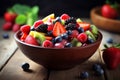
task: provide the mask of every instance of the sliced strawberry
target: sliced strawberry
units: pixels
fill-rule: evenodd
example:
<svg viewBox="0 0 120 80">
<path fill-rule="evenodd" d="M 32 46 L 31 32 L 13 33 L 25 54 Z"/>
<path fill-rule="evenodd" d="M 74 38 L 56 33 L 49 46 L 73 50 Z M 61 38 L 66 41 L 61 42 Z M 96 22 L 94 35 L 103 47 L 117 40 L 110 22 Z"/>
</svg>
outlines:
<svg viewBox="0 0 120 80">
<path fill-rule="evenodd" d="M 82 22 L 77 23 L 81 26 L 79 27 L 82 27 L 84 30 L 85 31 L 89 29 L 90 28 L 90 24 L 88 23 Z"/>
<path fill-rule="evenodd" d="M 26 43 L 34 45 L 39 45 L 39 44 L 35 38 L 33 36 L 29 35 L 28 35 L 25 40 Z"/>
<path fill-rule="evenodd" d="M 36 28 L 40 25 L 44 23 L 43 22 L 42 20 L 40 20 L 36 21 L 33 25 L 35 29 Z"/>
<path fill-rule="evenodd" d="M 70 18 L 71 17 L 67 14 L 62 14 L 60 18 L 61 19 L 66 20 Z"/>
<path fill-rule="evenodd" d="M 25 41 L 25 40 L 28 35 L 29 34 L 23 33 L 21 37 L 20 38 L 21 41 Z"/>
<path fill-rule="evenodd" d="M 21 26 L 20 30 L 24 33 L 29 34 L 30 30 L 30 26 L 28 25 L 25 25 Z"/>
<path fill-rule="evenodd" d="M 56 22 L 53 28 L 53 35 L 56 36 L 57 36 L 66 32 L 66 30 L 64 26 L 59 22 Z"/>
</svg>

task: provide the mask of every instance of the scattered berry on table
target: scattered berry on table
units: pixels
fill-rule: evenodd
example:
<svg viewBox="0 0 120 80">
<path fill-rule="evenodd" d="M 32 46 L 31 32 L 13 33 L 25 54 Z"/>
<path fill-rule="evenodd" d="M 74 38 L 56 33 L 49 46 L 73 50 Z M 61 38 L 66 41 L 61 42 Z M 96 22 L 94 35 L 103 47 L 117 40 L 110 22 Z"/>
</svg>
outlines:
<svg viewBox="0 0 120 80">
<path fill-rule="evenodd" d="M 80 74 L 80 78 L 85 79 L 89 77 L 89 73 L 87 72 L 81 72 Z"/>
<path fill-rule="evenodd" d="M 104 70 L 103 69 L 99 69 L 96 71 L 96 75 L 99 76 L 103 75 L 104 74 Z"/>
<path fill-rule="evenodd" d="M 21 65 L 21 66 L 24 71 L 28 71 L 30 66 L 28 62 L 27 64 L 26 62 Z"/>
<path fill-rule="evenodd" d="M 109 44 L 113 43 L 113 39 L 112 38 L 108 38 L 107 43 L 111 43 Z"/>
<path fill-rule="evenodd" d="M 5 33 L 1 36 L 5 39 L 8 39 L 9 38 L 9 34 L 7 33 Z"/>
<path fill-rule="evenodd" d="M 96 70 L 101 69 L 101 65 L 97 64 L 93 64 L 92 68 L 94 69 L 92 70 L 98 71 Z"/>
<path fill-rule="evenodd" d="M 4 29 L 2 30 L 8 31 L 6 30 L 11 30 L 12 29 L 12 25 L 14 25 L 10 22 L 5 22 L 2 27 Z"/>
<path fill-rule="evenodd" d="M 17 32 L 20 28 L 20 25 L 18 24 L 14 24 L 12 30 L 13 32 Z"/>
</svg>

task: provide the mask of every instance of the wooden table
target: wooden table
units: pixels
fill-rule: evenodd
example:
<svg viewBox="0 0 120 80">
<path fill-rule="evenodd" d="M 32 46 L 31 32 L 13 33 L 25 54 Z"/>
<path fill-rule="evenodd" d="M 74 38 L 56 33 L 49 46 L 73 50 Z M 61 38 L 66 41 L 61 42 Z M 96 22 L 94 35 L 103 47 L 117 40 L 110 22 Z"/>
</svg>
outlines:
<svg viewBox="0 0 120 80">
<path fill-rule="evenodd" d="M 80 73 L 84 71 L 87 71 L 89 74 L 89 78 L 85 79 L 86 80 L 120 80 L 120 65 L 117 69 L 113 70 L 108 70 L 105 65 L 102 59 L 102 54 L 103 44 L 107 42 L 105 41 L 109 38 L 113 38 L 115 42 L 120 42 L 120 34 L 116 34 L 108 32 L 101 30 L 99 31 L 101 31 L 103 35 L 103 39 L 101 44 L 100 47 L 91 58 L 87 61 L 71 69 L 67 70 L 58 71 L 48 70 L 46 69 L 42 66 L 35 63 L 29 59 L 24 55 L 23 54 L 17 46 L 15 42 L 13 37 L 14 33 L 10 31 L 6 31 L 6 32 L 1 29 L 0 30 L 0 80 L 83 80 L 80 77 Z M 104 75 L 100 76 L 97 76 L 95 75 L 93 70 L 92 69 L 92 65 L 96 63 L 100 63 L 104 70 Z M 22 70 L 21 65 L 24 62 L 28 62 L 30 65 L 30 72 L 26 72 Z M 1 35 L 5 33 L 9 33 L 9 39 L 4 39 Z M 0 28 L 1 28 L 4 21 L 2 20 L 4 19 L 0 19 L 0 23 L 1 27 Z M 83 19 L 85 20 L 90 22 L 90 20 L 88 19 Z"/>
</svg>

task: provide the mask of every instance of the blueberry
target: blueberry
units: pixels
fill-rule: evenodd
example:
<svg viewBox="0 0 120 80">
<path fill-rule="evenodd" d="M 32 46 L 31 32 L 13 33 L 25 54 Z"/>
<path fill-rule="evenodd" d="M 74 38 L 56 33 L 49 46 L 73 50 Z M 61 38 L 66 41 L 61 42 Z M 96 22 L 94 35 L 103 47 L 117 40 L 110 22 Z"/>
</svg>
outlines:
<svg viewBox="0 0 120 80">
<path fill-rule="evenodd" d="M 102 68 L 101 67 L 99 64 L 98 64 L 93 64 L 92 68 L 94 68 L 92 69 L 96 71 Z"/>
<path fill-rule="evenodd" d="M 57 36 L 55 39 L 55 42 L 61 42 L 62 41 L 62 37 L 61 36 Z"/>
<path fill-rule="evenodd" d="M 63 39 L 68 39 L 68 35 L 69 34 L 65 33 L 61 35 Z"/>
<path fill-rule="evenodd" d="M 96 75 L 99 76 L 103 75 L 104 74 L 104 70 L 103 69 L 99 69 L 96 71 Z"/>
<path fill-rule="evenodd" d="M 56 17 L 56 18 L 53 22 L 54 25 L 56 22 L 61 22 L 61 21 L 60 17 Z"/>
<path fill-rule="evenodd" d="M 78 32 L 80 33 L 84 32 L 84 29 L 82 27 L 78 27 Z"/>
<path fill-rule="evenodd" d="M 71 43 L 67 43 L 66 42 L 65 47 L 72 47 L 72 44 Z"/>
<path fill-rule="evenodd" d="M 9 34 L 7 33 L 6 33 L 2 35 L 4 39 L 8 39 L 9 38 Z"/>
<path fill-rule="evenodd" d="M 95 41 L 93 39 L 89 38 L 88 39 L 88 43 L 93 43 Z"/>
<path fill-rule="evenodd" d="M 111 38 L 110 37 L 107 41 L 107 43 L 111 43 L 109 44 L 113 43 L 113 39 Z"/>
<path fill-rule="evenodd" d="M 81 72 L 80 77 L 80 78 L 85 79 L 89 77 L 89 73 L 87 72 Z"/>
<path fill-rule="evenodd" d="M 30 66 L 29 63 L 23 63 L 22 66 L 21 66 L 24 71 L 30 70 L 29 69 Z"/>
<path fill-rule="evenodd" d="M 69 29 L 66 33 L 69 35 L 73 34 L 72 33 L 71 29 L 70 31 Z"/>
</svg>

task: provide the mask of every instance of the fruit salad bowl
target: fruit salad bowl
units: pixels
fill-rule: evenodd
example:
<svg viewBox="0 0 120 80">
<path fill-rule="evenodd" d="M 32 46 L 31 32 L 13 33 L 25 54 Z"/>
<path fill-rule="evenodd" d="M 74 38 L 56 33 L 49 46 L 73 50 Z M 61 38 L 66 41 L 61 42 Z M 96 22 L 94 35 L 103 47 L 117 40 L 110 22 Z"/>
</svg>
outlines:
<svg viewBox="0 0 120 80">
<path fill-rule="evenodd" d="M 98 33 L 98 37 L 97 40 L 93 43 L 86 46 L 78 47 L 62 48 L 47 48 L 40 46 L 39 46 L 28 44 L 20 40 L 21 32 L 22 31 L 19 31 L 15 33 L 14 37 L 17 44 L 20 49 L 23 53 L 24 54 L 30 59 L 39 64 L 43 66 L 48 69 L 59 70 L 65 69 L 69 69 L 73 67 L 82 63 L 90 58 L 96 51 L 98 49 L 102 39 L 102 35 L 99 31 Z"/>
<path fill-rule="evenodd" d="M 94 25 L 95 24 L 98 28 L 108 31 L 118 33 L 120 33 L 120 20 L 116 19 L 112 19 L 106 18 L 101 15 L 101 7 L 96 7 L 92 9 L 90 13 L 91 19 Z"/>
</svg>

